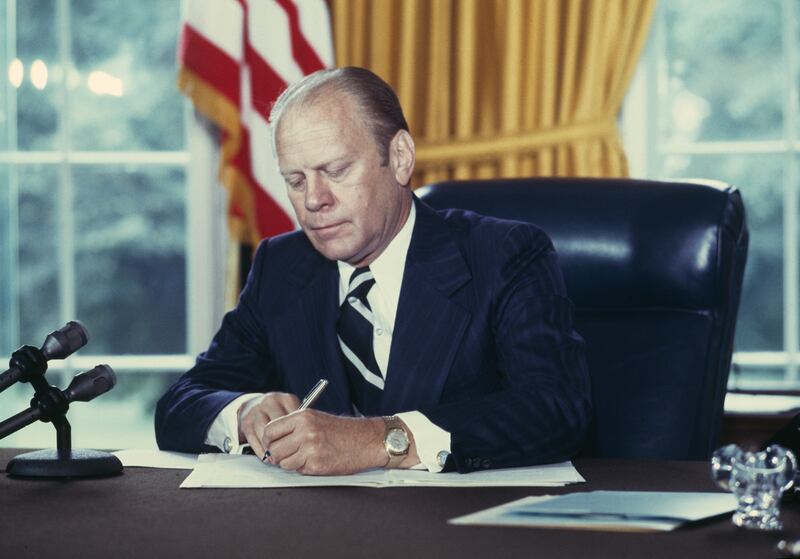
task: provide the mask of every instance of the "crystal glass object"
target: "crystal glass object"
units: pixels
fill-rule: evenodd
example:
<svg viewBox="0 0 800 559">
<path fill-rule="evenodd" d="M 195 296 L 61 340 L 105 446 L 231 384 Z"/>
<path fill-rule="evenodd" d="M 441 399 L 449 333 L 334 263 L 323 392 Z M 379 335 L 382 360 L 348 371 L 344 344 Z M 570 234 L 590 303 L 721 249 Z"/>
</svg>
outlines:
<svg viewBox="0 0 800 559">
<path fill-rule="evenodd" d="M 769 446 L 765 450 L 756 452 L 745 452 L 736 445 L 731 444 L 719 449 L 712 455 L 711 466 L 713 479 L 719 486 L 735 495 L 738 505 L 732 519 L 735 525 L 749 529 L 770 530 L 780 530 L 782 526 L 779 516 L 779 505 L 782 493 L 793 485 L 797 466 L 796 458 L 793 453 L 777 445 Z"/>
</svg>

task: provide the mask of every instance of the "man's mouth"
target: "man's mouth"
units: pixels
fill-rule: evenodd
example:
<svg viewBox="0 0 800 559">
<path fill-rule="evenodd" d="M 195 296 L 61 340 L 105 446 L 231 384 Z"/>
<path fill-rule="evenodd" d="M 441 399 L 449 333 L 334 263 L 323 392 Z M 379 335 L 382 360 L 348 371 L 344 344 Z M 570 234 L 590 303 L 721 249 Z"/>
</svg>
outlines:
<svg viewBox="0 0 800 559">
<path fill-rule="evenodd" d="M 315 235 L 319 237 L 325 238 L 334 236 L 338 233 L 339 229 L 345 222 L 334 223 L 334 224 L 319 226 L 315 226 L 311 228 Z"/>
<path fill-rule="evenodd" d="M 317 231 L 323 231 L 332 229 L 337 227 L 343 224 L 343 222 L 338 222 L 338 223 L 316 226 L 312 226 L 312 230 Z"/>
</svg>

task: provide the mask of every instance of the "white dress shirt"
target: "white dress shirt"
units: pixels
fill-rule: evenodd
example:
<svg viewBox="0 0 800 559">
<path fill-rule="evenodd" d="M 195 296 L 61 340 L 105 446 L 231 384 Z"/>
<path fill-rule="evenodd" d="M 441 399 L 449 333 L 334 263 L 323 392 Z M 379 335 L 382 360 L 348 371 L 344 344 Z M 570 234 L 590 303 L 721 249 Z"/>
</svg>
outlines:
<svg viewBox="0 0 800 559">
<path fill-rule="evenodd" d="M 373 314 L 375 325 L 373 340 L 374 354 L 382 376 L 386 379 L 393 333 L 405 267 L 405 263 L 416 217 L 416 209 L 412 203 L 410 215 L 403 227 L 386 248 L 369 266 L 375 281 L 367 296 Z M 433 424 L 425 415 L 418 411 L 411 411 L 397 414 L 413 435 L 421 466 L 432 472 L 442 471 L 443 460 L 450 451 L 450 433 Z M 242 404 L 262 394 L 245 394 L 234 400 L 223 409 L 211 425 L 205 443 L 235 454 L 239 450 L 237 411 Z M 352 265 L 339 261 L 339 305 L 347 295 L 350 277 L 355 269 Z M 394 371 L 393 374 L 403 374 L 403 371 Z"/>
</svg>

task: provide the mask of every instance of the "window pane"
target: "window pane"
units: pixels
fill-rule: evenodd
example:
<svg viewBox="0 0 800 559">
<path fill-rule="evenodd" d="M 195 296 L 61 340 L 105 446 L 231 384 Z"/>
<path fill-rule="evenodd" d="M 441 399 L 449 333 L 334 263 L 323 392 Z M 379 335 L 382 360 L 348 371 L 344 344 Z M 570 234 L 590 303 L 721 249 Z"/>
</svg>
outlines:
<svg viewBox="0 0 800 559">
<path fill-rule="evenodd" d="M 71 405 L 67 417 L 72 427 L 72 443 L 74 448 L 100 448 L 111 449 L 134 448 L 156 448 L 153 424 L 154 411 L 157 400 L 177 378 L 181 373 L 148 372 L 148 373 L 117 371 L 117 384 L 113 390 L 89 402 L 79 402 Z M 55 430 L 51 424 L 36 422 L 0 441 L 1 447 L 34 448 L 54 448 L 56 444 Z M 3 393 L 3 418 L 28 408 L 34 389 L 28 384 L 18 383 Z M 51 385 L 64 389 L 74 375 L 64 375 L 51 370 L 46 376 Z M 113 368 L 113 361 L 108 364 Z"/>
<path fill-rule="evenodd" d="M 748 257 L 736 331 L 735 351 L 781 351 L 783 347 L 783 210 L 782 196 L 783 157 L 776 155 L 730 155 L 726 156 L 668 156 L 665 160 L 664 175 L 676 177 L 699 177 L 721 180 L 738 186 L 742 192 L 750 235 Z"/>
<path fill-rule="evenodd" d="M 712 2 L 687 0 L 664 2 L 666 29 L 666 80 L 667 108 L 661 116 L 666 141 L 682 142 L 696 140 L 747 140 L 782 137 L 782 83 L 783 71 L 781 46 L 782 14 L 780 0 L 729 0 Z"/>
<path fill-rule="evenodd" d="M 176 87 L 176 45 L 180 19 L 180 4 L 178 0 L 145 0 L 133 2 L 127 0 L 83 1 L 73 0 L 71 6 L 72 53 L 78 77 L 76 87 L 70 91 L 70 114 L 72 121 L 72 149 L 99 150 L 162 150 L 183 149 L 183 105 Z"/>
<path fill-rule="evenodd" d="M 16 91 L 18 139 L 19 150 L 45 150 L 55 148 L 58 142 L 58 119 L 59 91 L 63 85 L 65 72 L 59 61 L 58 44 L 58 27 L 56 19 L 55 0 L 27 0 L 23 2 L 16 2 L 17 10 L 17 57 L 22 63 L 24 71 L 22 83 Z"/>
<path fill-rule="evenodd" d="M 84 322 L 93 336 L 90 348 L 91 353 L 149 354 L 186 352 L 185 195 L 183 168 L 136 168 L 113 166 L 77 166 L 72 170 L 75 189 L 74 207 L 76 232 L 76 273 L 78 318 Z"/>
<path fill-rule="evenodd" d="M 17 167 L 19 186 L 19 257 L 17 262 L 20 318 L 19 331 L 19 344 L 40 345 L 48 333 L 60 327 L 59 296 L 59 255 L 61 250 L 58 244 L 58 204 L 59 194 L 58 167 L 50 165 L 37 166 L 26 165 Z"/>
<path fill-rule="evenodd" d="M 0 355 L 5 356 L 22 344 L 40 345 L 48 333 L 59 327 L 59 310 L 57 210 L 58 191 L 57 168 L 50 166 L 21 165 L 17 167 L 0 166 L 0 253 L 3 264 L 0 270 Z"/>
</svg>

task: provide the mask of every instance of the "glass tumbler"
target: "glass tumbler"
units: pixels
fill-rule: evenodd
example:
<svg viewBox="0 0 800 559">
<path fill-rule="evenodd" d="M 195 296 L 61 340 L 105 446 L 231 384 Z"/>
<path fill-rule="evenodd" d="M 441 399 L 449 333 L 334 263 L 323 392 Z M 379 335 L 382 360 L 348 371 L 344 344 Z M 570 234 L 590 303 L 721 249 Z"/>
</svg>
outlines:
<svg viewBox="0 0 800 559">
<path fill-rule="evenodd" d="M 712 478 L 720 487 L 733 493 L 737 500 L 737 508 L 731 520 L 735 525 L 749 529 L 768 530 L 780 530 L 782 526 L 779 515 L 779 506 L 782 493 L 793 485 L 797 466 L 796 459 L 792 452 L 777 445 L 770 446 L 759 452 L 745 452 L 736 445 L 730 444 L 713 452 L 711 463 Z"/>
</svg>

